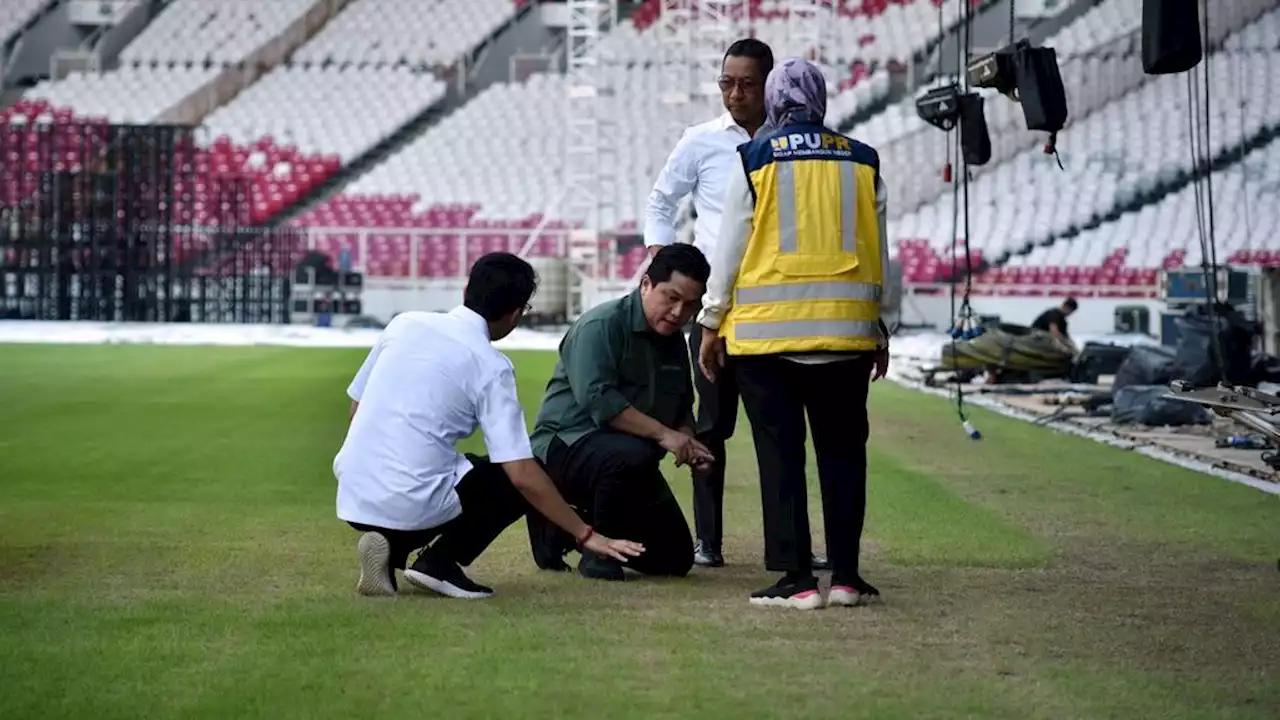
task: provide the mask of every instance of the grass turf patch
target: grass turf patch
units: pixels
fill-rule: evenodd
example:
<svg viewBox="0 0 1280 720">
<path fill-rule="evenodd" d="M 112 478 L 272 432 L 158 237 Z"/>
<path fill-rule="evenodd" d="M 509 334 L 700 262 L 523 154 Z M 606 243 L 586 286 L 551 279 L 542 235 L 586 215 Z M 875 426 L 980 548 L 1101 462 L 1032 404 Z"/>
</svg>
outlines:
<svg viewBox="0 0 1280 720">
<path fill-rule="evenodd" d="M 604 585 L 532 568 L 522 525 L 511 528 L 471 570 L 500 593 L 490 601 L 466 604 L 411 592 L 388 602 L 355 597 L 354 533 L 334 518 L 331 463 L 346 426 L 345 386 L 365 354 L 361 351 L 266 348 L 80 347 L 0 346 L 0 598 L 0 703 L 7 717 L 343 717 L 430 711 L 450 716 L 773 717 L 856 715 L 883 717 L 1275 717 L 1280 711 L 1280 608 L 1275 561 L 1275 498 L 1100 445 L 975 411 L 986 440 L 968 441 L 946 402 L 880 383 L 873 392 L 865 575 L 886 593 L 882 607 L 803 614 L 751 608 L 745 595 L 772 580 L 762 569 L 758 484 L 746 418 L 729 448 L 725 568 L 675 579 Z M 531 421 L 554 359 L 546 353 L 515 353 L 521 395 Z M 670 482 L 689 511 L 689 476 L 668 466 Z M 814 480 L 814 535 L 820 532 Z"/>
</svg>

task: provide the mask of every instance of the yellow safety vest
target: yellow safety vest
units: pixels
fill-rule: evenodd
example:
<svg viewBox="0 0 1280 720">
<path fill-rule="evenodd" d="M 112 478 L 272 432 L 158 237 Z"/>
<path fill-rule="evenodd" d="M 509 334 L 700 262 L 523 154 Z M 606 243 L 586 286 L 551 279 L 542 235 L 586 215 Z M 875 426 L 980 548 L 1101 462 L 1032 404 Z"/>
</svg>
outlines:
<svg viewBox="0 0 1280 720">
<path fill-rule="evenodd" d="M 876 349 L 880 336 L 880 305 L 883 283 L 875 189 L 879 158 L 872 148 L 818 125 L 790 125 L 764 134 L 738 148 L 755 200 L 752 232 L 738 273 L 732 305 L 720 329 L 729 355 L 867 351 Z"/>
</svg>

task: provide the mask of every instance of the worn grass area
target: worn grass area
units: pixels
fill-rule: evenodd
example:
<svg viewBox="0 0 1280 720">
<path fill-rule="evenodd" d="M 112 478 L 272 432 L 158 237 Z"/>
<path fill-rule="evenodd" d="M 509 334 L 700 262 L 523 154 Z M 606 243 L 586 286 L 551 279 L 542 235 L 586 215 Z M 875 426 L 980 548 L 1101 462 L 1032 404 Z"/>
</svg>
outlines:
<svg viewBox="0 0 1280 720">
<path fill-rule="evenodd" d="M 678 580 L 604 584 L 533 570 L 519 525 L 475 565 L 474 575 L 500 589 L 492 601 L 471 604 L 408 593 L 393 601 L 354 596 L 354 533 L 334 518 L 330 462 L 345 429 L 345 384 L 364 354 L 360 351 L 120 347 L 0 347 L 0 706 L 5 717 L 336 717 L 384 715 L 466 717 L 874 717 L 1087 718 L 1280 716 L 1280 584 L 1276 498 L 1136 456 L 976 411 L 985 441 L 968 441 L 947 403 L 884 383 L 873 392 L 874 423 L 865 576 L 886 593 L 881 607 L 801 613 L 751 608 L 745 595 L 764 583 L 755 467 L 745 420 L 732 447 L 726 568 Z M 550 369 L 549 355 L 517 355 L 529 417 Z M 688 509 L 688 476 L 672 471 L 669 478 Z"/>
</svg>

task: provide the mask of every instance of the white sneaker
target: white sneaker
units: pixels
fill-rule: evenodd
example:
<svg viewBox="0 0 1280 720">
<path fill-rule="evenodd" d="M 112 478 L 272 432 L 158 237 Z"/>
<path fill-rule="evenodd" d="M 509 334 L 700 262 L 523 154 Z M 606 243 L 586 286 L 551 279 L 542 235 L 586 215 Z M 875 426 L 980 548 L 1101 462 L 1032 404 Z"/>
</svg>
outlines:
<svg viewBox="0 0 1280 720">
<path fill-rule="evenodd" d="M 357 550 L 360 572 L 357 591 L 360 595 L 383 597 L 396 596 L 396 589 L 391 574 L 393 570 L 389 567 L 390 551 L 390 543 L 381 533 L 368 532 L 361 535 L 358 541 Z"/>
</svg>

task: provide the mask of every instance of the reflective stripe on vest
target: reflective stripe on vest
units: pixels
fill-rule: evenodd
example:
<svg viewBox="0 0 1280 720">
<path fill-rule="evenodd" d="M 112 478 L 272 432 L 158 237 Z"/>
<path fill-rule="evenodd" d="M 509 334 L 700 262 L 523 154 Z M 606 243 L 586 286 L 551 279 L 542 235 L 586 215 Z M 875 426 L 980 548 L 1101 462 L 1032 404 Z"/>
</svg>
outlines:
<svg viewBox="0 0 1280 720">
<path fill-rule="evenodd" d="M 747 287 L 736 289 L 735 300 L 736 305 L 748 305 L 795 301 L 826 300 L 881 301 L 882 287 L 872 283 L 833 281 L 823 281 Z"/>
<path fill-rule="evenodd" d="M 780 253 L 794 253 L 798 251 L 795 168 L 793 162 L 777 162 L 775 174 L 777 211 L 779 229 Z M 855 163 L 849 162 L 839 162 L 839 177 L 841 201 L 841 226 L 842 252 L 856 253 L 857 187 Z"/>
<path fill-rule="evenodd" d="M 865 338 L 879 338 L 879 322 L 862 320 L 796 320 L 775 322 L 750 322 L 738 321 L 734 330 L 737 340 L 776 340 L 820 337 Z"/>
</svg>

